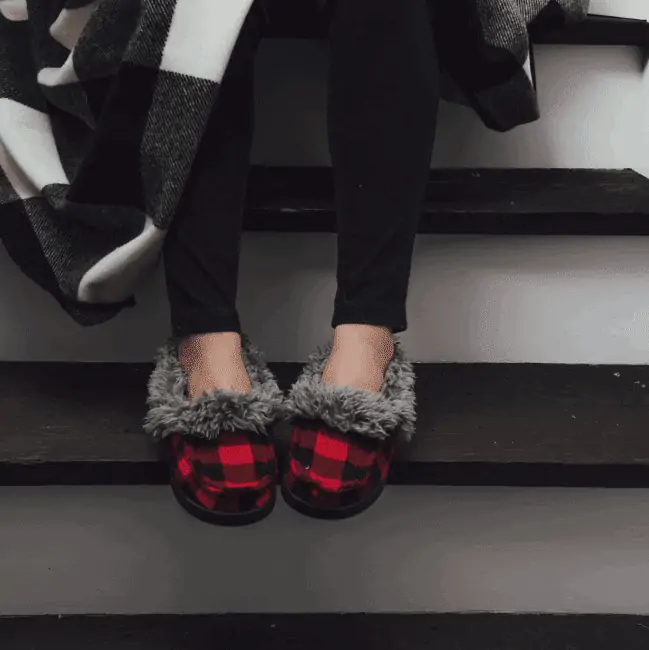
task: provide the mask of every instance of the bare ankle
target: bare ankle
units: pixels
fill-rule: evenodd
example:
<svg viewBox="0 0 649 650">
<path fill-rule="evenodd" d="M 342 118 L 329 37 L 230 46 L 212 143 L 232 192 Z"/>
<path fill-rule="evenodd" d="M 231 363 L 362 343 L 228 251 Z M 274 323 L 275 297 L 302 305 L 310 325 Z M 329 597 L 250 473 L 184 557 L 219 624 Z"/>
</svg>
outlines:
<svg viewBox="0 0 649 650">
<path fill-rule="evenodd" d="M 190 335 L 182 339 L 180 346 L 181 350 L 201 352 L 202 351 L 217 348 L 228 347 L 232 349 L 241 349 L 241 335 L 236 332 L 216 332 L 212 333 L 203 333 Z"/>
<path fill-rule="evenodd" d="M 394 355 L 394 342 L 392 334 L 388 328 L 368 325 L 341 325 L 336 328 L 331 353 L 324 370 L 322 379 L 324 383 L 354 387 L 372 391 L 379 391 L 383 384 L 385 372 Z"/>
<path fill-rule="evenodd" d="M 373 349 L 381 356 L 385 355 L 388 359 L 391 358 L 394 352 L 394 340 L 390 329 L 386 327 L 361 324 L 347 324 L 337 326 L 334 331 L 333 347 L 335 352 L 338 348 L 369 348 Z"/>
<path fill-rule="evenodd" d="M 179 356 L 180 362 L 188 377 L 188 390 L 190 398 L 194 398 L 217 389 L 232 390 L 239 392 L 249 392 L 252 386 L 243 359 L 241 336 L 235 332 L 220 332 L 194 335 L 186 337 L 179 346 Z"/>
</svg>

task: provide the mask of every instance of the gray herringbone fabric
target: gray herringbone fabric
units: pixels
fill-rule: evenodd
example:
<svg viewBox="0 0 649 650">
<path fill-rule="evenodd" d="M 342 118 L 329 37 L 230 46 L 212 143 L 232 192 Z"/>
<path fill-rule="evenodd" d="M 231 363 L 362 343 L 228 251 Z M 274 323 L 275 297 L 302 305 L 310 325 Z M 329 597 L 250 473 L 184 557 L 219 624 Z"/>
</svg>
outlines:
<svg viewBox="0 0 649 650">
<path fill-rule="evenodd" d="M 545 0 L 478 0 L 477 3 L 480 21 L 484 28 L 484 37 L 487 44 L 509 50 L 513 44 L 518 44 L 520 49 L 515 53 L 519 56 L 524 55 L 527 27 L 549 3 Z M 568 17 L 585 17 L 587 10 L 587 4 L 580 0 L 557 0 L 556 4 L 564 13 Z"/>
<path fill-rule="evenodd" d="M 106 321 L 132 302 L 132 292 L 158 261 L 166 231 L 173 218 L 210 113 L 218 97 L 218 88 L 240 28 L 255 0 L 0 0 L 0 237 L 11 257 L 27 275 L 52 294 L 77 322 L 87 325 Z M 539 118 L 531 65 L 528 29 L 533 23 L 553 27 L 585 17 L 589 0 L 431 0 L 441 66 L 458 100 L 470 104 L 488 127 L 502 132 Z M 308 0 L 268 0 L 280 4 Z"/>
</svg>

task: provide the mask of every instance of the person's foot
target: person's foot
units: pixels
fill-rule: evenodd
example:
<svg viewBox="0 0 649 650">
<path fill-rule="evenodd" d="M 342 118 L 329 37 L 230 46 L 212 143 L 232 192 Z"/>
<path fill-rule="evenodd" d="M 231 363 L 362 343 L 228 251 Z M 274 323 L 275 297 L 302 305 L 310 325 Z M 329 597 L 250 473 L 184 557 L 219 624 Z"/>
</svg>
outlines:
<svg viewBox="0 0 649 650">
<path fill-rule="evenodd" d="M 376 326 L 355 324 L 346 324 L 335 327 L 333 346 L 322 376 L 323 383 L 338 386 L 347 386 L 377 392 L 381 389 L 387 368 L 394 355 L 394 342 L 392 334 L 388 328 Z"/>
<path fill-rule="evenodd" d="M 223 332 L 194 335 L 190 336 L 182 341 L 179 347 L 179 357 L 181 365 L 188 378 L 188 396 L 193 399 L 216 389 L 228 390 L 246 393 L 251 390 L 251 382 L 243 360 L 241 338 L 240 334 L 233 332 Z"/>
</svg>

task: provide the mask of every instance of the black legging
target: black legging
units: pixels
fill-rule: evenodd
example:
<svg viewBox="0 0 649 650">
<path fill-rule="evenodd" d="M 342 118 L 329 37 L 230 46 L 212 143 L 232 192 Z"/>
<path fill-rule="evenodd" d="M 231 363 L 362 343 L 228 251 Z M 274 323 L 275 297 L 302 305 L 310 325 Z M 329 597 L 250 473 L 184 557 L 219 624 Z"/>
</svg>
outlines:
<svg viewBox="0 0 649 650">
<path fill-rule="evenodd" d="M 406 302 L 415 236 L 422 207 L 434 141 L 439 95 L 439 76 L 428 0 L 341 0 L 334 5 L 329 29 L 330 59 L 328 115 L 330 149 L 334 173 L 338 229 L 338 284 L 332 326 L 350 323 L 385 326 L 398 333 L 407 329 Z M 177 215 L 166 240 L 164 257 L 173 333 L 177 337 L 210 332 L 241 331 L 236 302 L 242 218 L 254 124 L 254 60 L 265 26 L 264 12 L 256 5 L 248 16 L 225 75 L 219 97 L 199 150 Z"/>
</svg>

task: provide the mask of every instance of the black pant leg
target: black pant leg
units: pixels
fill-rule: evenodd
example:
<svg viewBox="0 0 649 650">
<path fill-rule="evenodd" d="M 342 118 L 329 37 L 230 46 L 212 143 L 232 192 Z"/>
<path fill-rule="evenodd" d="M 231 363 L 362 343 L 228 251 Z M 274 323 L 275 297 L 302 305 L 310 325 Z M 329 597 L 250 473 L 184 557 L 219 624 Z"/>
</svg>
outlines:
<svg viewBox="0 0 649 650">
<path fill-rule="evenodd" d="M 338 222 L 338 288 L 332 326 L 347 323 L 383 325 L 399 333 L 407 328 L 406 304 L 414 243 L 423 203 L 433 147 L 439 99 L 439 74 L 430 12 L 427 0 L 337 0 L 331 7 L 330 40 L 331 55 L 328 110 L 330 149 L 334 168 Z"/>
<path fill-rule="evenodd" d="M 164 265 L 171 315 L 173 336 L 180 337 L 201 333 L 231 331 L 240 332 L 240 324 L 236 308 L 236 302 L 243 208 L 247 183 L 254 126 L 254 64 L 256 52 L 265 27 L 265 14 L 259 1 L 252 9 L 243 27 L 224 77 L 217 101 L 198 151 L 178 210 L 166 239 L 164 250 Z"/>
</svg>

